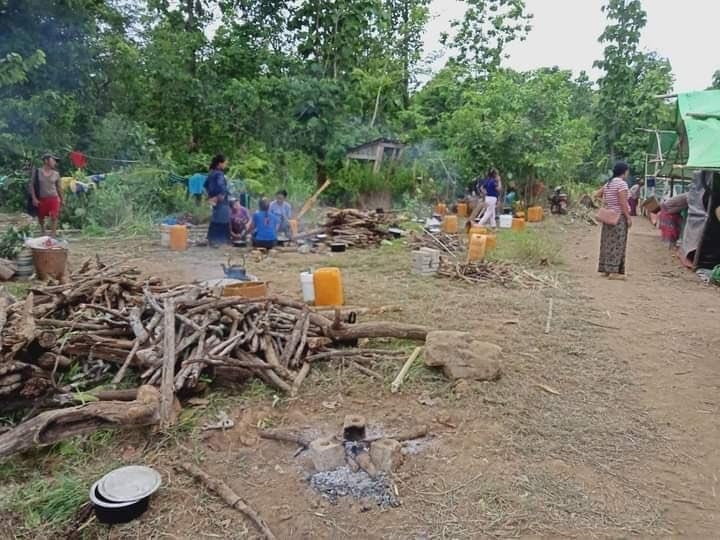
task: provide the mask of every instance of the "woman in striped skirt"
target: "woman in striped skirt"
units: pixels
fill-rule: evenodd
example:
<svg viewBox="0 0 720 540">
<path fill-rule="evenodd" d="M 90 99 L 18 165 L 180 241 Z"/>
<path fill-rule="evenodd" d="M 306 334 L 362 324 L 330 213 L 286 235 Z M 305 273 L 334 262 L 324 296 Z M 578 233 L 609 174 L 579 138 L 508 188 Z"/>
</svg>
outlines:
<svg viewBox="0 0 720 540">
<path fill-rule="evenodd" d="M 596 197 L 602 199 L 604 207 L 619 214 L 619 219 L 616 225 L 603 224 L 602 228 L 599 258 L 598 271 L 606 277 L 618 279 L 624 279 L 626 268 L 626 253 L 628 232 L 632 224 L 628 199 L 629 191 L 627 181 L 629 174 L 629 166 L 623 162 L 617 162 L 613 170 L 613 177 L 596 193 Z"/>
</svg>

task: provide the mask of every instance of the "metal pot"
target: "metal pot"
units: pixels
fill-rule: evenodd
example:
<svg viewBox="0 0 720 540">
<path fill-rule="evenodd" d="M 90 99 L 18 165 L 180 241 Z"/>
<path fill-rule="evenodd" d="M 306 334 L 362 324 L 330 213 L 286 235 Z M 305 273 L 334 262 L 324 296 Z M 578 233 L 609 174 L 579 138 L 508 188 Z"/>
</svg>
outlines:
<svg viewBox="0 0 720 540">
<path fill-rule="evenodd" d="M 133 501 L 117 503 L 111 502 L 104 498 L 98 491 L 98 486 L 100 479 L 92 485 L 89 495 L 98 521 L 105 524 L 118 524 L 127 523 L 141 516 L 148 508 L 150 496 Z"/>
</svg>

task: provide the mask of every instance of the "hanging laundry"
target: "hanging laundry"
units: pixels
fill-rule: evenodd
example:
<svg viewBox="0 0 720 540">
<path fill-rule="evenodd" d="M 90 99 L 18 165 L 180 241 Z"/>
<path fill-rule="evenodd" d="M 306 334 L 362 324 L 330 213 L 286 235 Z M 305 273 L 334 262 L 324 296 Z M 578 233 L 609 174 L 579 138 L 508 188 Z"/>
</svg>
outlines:
<svg viewBox="0 0 720 540">
<path fill-rule="evenodd" d="M 188 190 L 191 195 L 202 195 L 204 188 L 204 184 L 207 177 L 206 174 L 197 173 L 189 177 L 188 183 Z"/>
<path fill-rule="evenodd" d="M 69 154 L 69 158 L 73 166 L 78 169 L 84 169 L 87 165 L 88 160 L 86 156 L 82 153 L 78 151 L 74 150 Z"/>
</svg>

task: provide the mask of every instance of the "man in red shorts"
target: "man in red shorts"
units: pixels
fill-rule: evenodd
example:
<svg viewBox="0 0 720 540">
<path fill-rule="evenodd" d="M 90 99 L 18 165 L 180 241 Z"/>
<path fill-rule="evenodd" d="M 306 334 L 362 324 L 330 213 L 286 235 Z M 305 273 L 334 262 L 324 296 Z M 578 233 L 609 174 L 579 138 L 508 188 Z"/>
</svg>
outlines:
<svg viewBox="0 0 720 540">
<path fill-rule="evenodd" d="M 60 176 L 56 169 L 58 159 L 52 153 L 46 153 L 42 156 L 43 166 L 36 170 L 30 183 L 30 191 L 32 198 L 33 205 L 38 209 L 38 219 L 41 230 L 41 234 L 45 236 L 45 219 L 50 216 L 51 222 L 51 235 L 55 238 L 57 231 L 57 224 L 62 202 L 62 194 L 60 182 Z"/>
</svg>

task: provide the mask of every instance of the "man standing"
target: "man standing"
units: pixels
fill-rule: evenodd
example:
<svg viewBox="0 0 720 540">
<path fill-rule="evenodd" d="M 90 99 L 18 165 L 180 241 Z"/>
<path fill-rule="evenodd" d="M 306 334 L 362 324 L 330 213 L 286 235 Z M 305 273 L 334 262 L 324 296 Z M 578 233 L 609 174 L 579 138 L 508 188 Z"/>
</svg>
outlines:
<svg viewBox="0 0 720 540">
<path fill-rule="evenodd" d="M 279 190 L 276 195 L 276 199 L 271 202 L 269 206 L 269 212 L 277 217 L 279 222 L 278 232 L 282 233 L 289 238 L 291 237 L 290 223 L 289 222 L 292 216 L 292 212 L 291 205 L 286 200 L 288 195 L 286 190 Z"/>
<path fill-rule="evenodd" d="M 637 216 L 637 210 L 640 197 L 641 193 L 641 189 L 644 184 L 644 179 L 638 179 L 635 183 L 630 189 L 629 193 L 628 202 L 630 209 L 630 216 Z"/>
<path fill-rule="evenodd" d="M 48 216 L 51 220 L 51 234 L 54 238 L 57 233 L 57 224 L 62 202 L 62 192 L 60 182 L 60 176 L 56 169 L 58 158 L 50 153 L 45 153 L 42 157 L 43 165 L 40 169 L 36 169 L 30 182 L 30 191 L 33 205 L 37 208 L 38 214 L 38 219 L 42 235 L 46 234 L 45 221 Z"/>
</svg>

